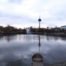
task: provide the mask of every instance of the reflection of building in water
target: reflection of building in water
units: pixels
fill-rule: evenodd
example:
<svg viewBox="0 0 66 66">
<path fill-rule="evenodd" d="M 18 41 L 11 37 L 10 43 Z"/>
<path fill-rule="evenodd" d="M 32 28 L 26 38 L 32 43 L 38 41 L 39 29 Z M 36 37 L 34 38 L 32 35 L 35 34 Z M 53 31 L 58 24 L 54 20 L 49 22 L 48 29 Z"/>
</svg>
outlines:
<svg viewBox="0 0 66 66">
<path fill-rule="evenodd" d="M 43 66 L 43 58 L 41 54 L 40 53 L 40 48 L 41 44 L 40 43 L 40 34 L 39 37 L 39 41 L 38 48 L 39 52 L 33 55 L 32 58 L 32 66 Z"/>
<path fill-rule="evenodd" d="M 38 48 L 39 52 L 33 55 L 32 58 L 32 66 L 43 66 L 43 58 L 41 54 L 40 53 L 40 45 L 41 47 L 40 40 L 40 23 L 41 19 L 40 18 L 38 19 L 39 23 L 39 33 L 38 37 L 39 39 Z"/>
<path fill-rule="evenodd" d="M 43 66 L 43 56 L 42 58 L 41 54 L 37 53 L 34 55 L 33 54 L 32 61 L 32 66 Z"/>
</svg>

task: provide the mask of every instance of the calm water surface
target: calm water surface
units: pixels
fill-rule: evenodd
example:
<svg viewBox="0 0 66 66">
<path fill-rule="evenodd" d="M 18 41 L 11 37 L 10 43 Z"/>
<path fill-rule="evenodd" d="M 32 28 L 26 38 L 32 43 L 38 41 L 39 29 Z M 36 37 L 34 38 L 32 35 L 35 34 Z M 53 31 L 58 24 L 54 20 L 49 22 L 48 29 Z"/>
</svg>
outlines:
<svg viewBox="0 0 66 66">
<path fill-rule="evenodd" d="M 38 52 L 39 52 L 38 43 L 38 35 L 13 35 L 9 36 L 0 36 L 0 66 L 8 66 L 9 64 L 9 63 L 13 62 L 13 65 L 15 61 L 16 65 L 20 64 L 21 62 L 22 66 L 27 66 L 25 65 L 29 66 L 27 65 L 31 66 L 32 60 L 32 55 Z M 40 38 L 41 38 L 41 42 L 40 53 L 42 54 L 44 62 L 45 63 L 51 64 L 52 63 L 53 64 L 54 63 L 66 61 L 66 37 L 59 37 L 47 36 L 41 35 Z"/>
</svg>

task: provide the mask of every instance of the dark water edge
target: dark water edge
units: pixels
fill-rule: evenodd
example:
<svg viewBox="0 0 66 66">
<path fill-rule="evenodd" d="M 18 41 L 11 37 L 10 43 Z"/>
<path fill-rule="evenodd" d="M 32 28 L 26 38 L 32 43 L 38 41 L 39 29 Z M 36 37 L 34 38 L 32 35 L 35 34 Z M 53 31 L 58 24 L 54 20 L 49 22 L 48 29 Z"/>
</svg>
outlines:
<svg viewBox="0 0 66 66">
<path fill-rule="evenodd" d="M 0 36 L 4 36 L 13 35 L 19 35 L 17 34 L 22 35 L 39 35 L 39 33 L 28 33 L 30 34 L 24 33 L 1 33 Z M 66 33 L 40 33 L 40 35 L 53 36 L 66 37 Z"/>
<path fill-rule="evenodd" d="M 51 36 L 57 36 L 62 37 L 66 37 L 66 34 L 64 33 L 48 33 L 44 35 Z"/>
<path fill-rule="evenodd" d="M 4 36 L 13 35 L 25 35 L 27 34 L 19 33 L 6 33 L 8 34 L 4 33 L 1 33 L 0 36 Z"/>
</svg>

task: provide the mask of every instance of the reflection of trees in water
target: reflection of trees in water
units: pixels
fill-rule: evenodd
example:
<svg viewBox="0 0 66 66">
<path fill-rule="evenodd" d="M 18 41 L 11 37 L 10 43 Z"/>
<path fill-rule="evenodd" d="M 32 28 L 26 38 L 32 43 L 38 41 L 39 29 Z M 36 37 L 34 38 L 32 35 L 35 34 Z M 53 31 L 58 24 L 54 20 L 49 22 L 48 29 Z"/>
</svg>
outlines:
<svg viewBox="0 0 66 66">
<path fill-rule="evenodd" d="M 66 37 L 62 37 L 61 39 L 65 41 L 66 41 Z"/>
<path fill-rule="evenodd" d="M 22 66 L 22 61 L 20 60 L 16 60 L 18 61 L 14 61 L 8 62 L 6 66 Z"/>
<path fill-rule="evenodd" d="M 60 38 L 59 37 L 53 36 L 46 36 L 47 41 L 48 40 L 52 40 L 52 39 L 56 40 Z"/>
<path fill-rule="evenodd" d="M 15 39 L 16 39 L 17 35 L 8 35 L 4 37 L 6 38 L 5 39 L 9 42 Z"/>
<path fill-rule="evenodd" d="M 17 35 L 8 35 L 4 36 L 0 36 L 0 40 L 4 40 L 4 39 L 8 41 L 8 42 L 12 40 L 16 39 Z"/>
<path fill-rule="evenodd" d="M 29 41 L 33 40 L 37 40 L 37 36 L 39 35 L 8 35 L 4 36 L 0 36 L 0 40 L 4 40 L 4 39 L 8 41 L 8 42 L 18 38 L 20 40 Z M 66 37 L 56 36 L 45 36 L 44 34 L 44 38 L 42 36 L 41 39 L 44 39 L 45 39 L 49 41 L 50 40 L 58 40 L 58 39 L 66 41 Z"/>
<path fill-rule="evenodd" d="M 17 38 L 16 37 L 15 35 L 8 36 L 10 35 L 6 36 L 6 39 L 8 42 L 13 40 Z"/>
<path fill-rule="evenodd" d="M 18 60 L 14 61 L 11 61 L 7 62 L 6 66 L 30 66 L 32 65 L 27 62 L 26 64 L 26 61 Z"/>
<path fill-rule="evenodd" d="M 46 36 L 47 41 L 48 40 L 52 40 L 52 39 L 56 40 L 61 39 L 59 40 L 64 40 L 65 42 L 66 38 L 66 37 L 56 36 Z"/>
<path fill-rule="evenodd" d="M 0 36 L 0 40 L 3 39 L 3 36 Z"/>
</svg>

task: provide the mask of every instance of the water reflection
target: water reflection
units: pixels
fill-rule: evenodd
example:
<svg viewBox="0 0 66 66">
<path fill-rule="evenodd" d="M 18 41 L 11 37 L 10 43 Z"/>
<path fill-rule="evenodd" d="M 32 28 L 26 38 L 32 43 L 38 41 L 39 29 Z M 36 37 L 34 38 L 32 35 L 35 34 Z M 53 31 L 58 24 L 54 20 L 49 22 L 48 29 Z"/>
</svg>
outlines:
<svg viewBox="0 0 66 66">
<path fill-rule="evenodd" d="M 40 35 L 38 35 L 38 41 L 39 39 L 38 43 L 39 41 L 38 46 L 38 53 L 35 53 L 32 57 L 32 66 L 43 66 L 43 58 L 41 54 L 40 53 L 41 42 L 40 41 Z"/>
<path fill-rule="evenodd" d="M 20 63 L 20 66 L 32 66 L 33 65 L 32 60 L 34 63 L 34 59 L 32 58 L 39 56 L 37 57 L 41 60 L 39 61 L 42 61 L 41 63 L 43 63 L 43 65 L 48 64 L 52 64 L 60 62 L 66 61 L 66 50 L 65 52 L 66 48 L 66 38 L 64 37 L 59 37 L 47 36 L 41 35 L 40 38 L 38 35 L 16 35 L 12 36 L 2 36 L 0 40 L 0 66 L 14 66 L 18 65 L 19 66 Z M 43 62 L 40 58 L 41 58 L 42 56 Z M 39 38 L 38 40 L 38 36 Z M 40 39 L 41 37 L 41 41 Z M 37 41 L 39 40 L 39 42 Z"/>
<path fill-rule="evenodd" d="M 66 41 L 66 37 L 56 36 L 46 36 L 46 39 L 49 40 L 55 40 L 56 41 L 60 39 L 61 40 L 62 40 Z"/>
<path fill-rule="evenodd" d="M 16 36 L 14 35 L 9 36 L 9 35 L 4 38 L 9 42 L 13 40 L 14 39 L 16 39 Z"/>
<path fill-rule="evenodd" d="M 33 55 L 32 58 L 32 66 L 43 66 L 43 58 L 41 54 L 39 53 L 37 53 Z"/>
<path fill-rule="evenodd" d="M 4 39 L 9 42 L 13 40 L 17 40 L 17 39 L 21 40 L 25 39 L 26 40 L 31 40 L 32 38 L 32 40 L 36 39 L 34 40 L 39 39 L 35 37 L 38 37 L 38 35 L 20 35 L 22 36 L 18 35 L 8 35 L 6 36 L 0 36 L 0 40 L 4 40 Z M 63 40 L 66 41 L 66 37 L 54 36 L 49 36 L 41 35 L 41 39 L 45 39 L 49 41 L 50 40 L 56 40 L 54 41 L 61 39 L 59 40 Z"/>
<path fill-rule="evenodd" d="M 9 42 L 17 38 L 17 35 L 9 35 L 5 36 L 0 36 L 0 40 L 4 40 L 4 39 Z"/>
<path fill-rule="evenodd" d="M 8 62 L 6 66 L 22 66 L 22 64 L 23 64 L 21 60 L 15 60 L 17 61 L 12 61 Z"/>
</svg>

